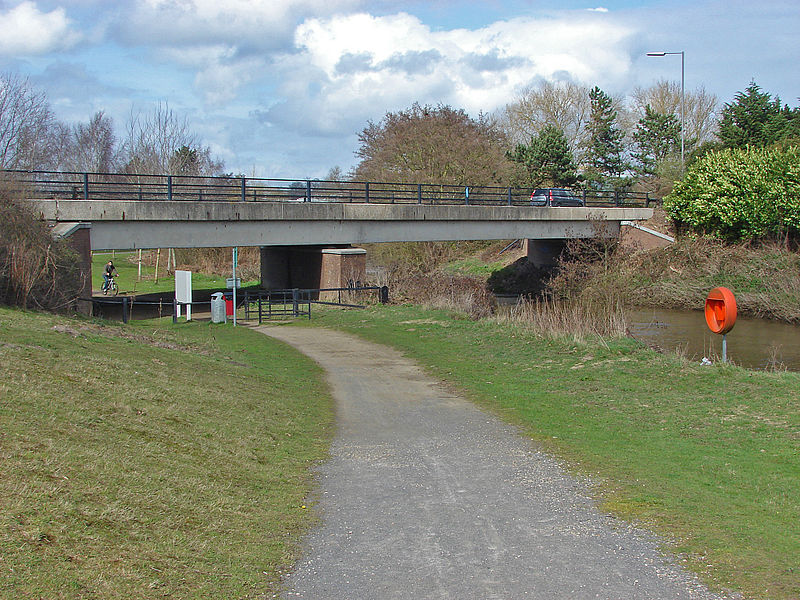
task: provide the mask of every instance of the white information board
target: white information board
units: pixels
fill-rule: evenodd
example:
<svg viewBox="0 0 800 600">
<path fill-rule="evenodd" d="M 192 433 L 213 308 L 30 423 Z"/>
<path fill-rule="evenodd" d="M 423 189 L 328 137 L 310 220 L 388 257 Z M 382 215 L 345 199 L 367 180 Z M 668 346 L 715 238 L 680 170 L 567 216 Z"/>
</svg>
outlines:
<svg viewBox="0 0 800 600">
<path fill-rule="evenodd" d="M 186 304 L 186 315 L 187 321 L 191 319 L 192 287 L 191 279 L 192 271 L 175 270 L 175 297 L 178 304 L 177 310 L 178 312 L 177 316 L 180 316 L 181 310 L 181 304 Z"/>
</svg>

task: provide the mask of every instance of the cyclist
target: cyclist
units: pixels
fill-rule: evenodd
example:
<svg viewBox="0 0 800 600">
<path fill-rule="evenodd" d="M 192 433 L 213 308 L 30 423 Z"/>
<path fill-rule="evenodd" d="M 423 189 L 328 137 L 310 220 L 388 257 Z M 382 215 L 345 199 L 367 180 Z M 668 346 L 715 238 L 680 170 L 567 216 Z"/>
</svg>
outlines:
<svg viewBox="0 0 800 600">
<path fill-rule="evenodd" d="M 115 276 L 119 276 L 116 270 L 111 259 L 106 264 L 104 268 L 103 274 L 103 278 L 104 282 L 102 287 L 102 291 L 106 291 L 110 285 L 111 279 Z"/>
</svg>

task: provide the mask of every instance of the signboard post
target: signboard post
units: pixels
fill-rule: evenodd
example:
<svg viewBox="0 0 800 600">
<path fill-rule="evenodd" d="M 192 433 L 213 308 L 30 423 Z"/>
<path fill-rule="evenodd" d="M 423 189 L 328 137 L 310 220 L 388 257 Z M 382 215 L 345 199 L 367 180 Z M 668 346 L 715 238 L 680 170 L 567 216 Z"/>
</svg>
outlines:
<svg viewBox="0 0 800 600">
<path fill-rule="evenodd" d="M 728 288 L 722 287 L 718 287 L 711 290 L 705 302 L 705 317 L 708 327 L 712 332 L 723 336 L 722 345 L 722 359 L 723 363 L 727 362 L 727 344 L 726 335 L 733 327 L 735 323 L 737 314 L 737 307 L 734 295 Z"/>
<path fill-rule="evenodd" d="M 238 283 L 236 273 L 237 268 L 238 256 L 238 247 L 234 247 L 233 250 L 232 264 L 233 266 L 233 287 L 233 326 L 236 327 L 236 322 L 237 291 Z"/>
<path fill-rule="evenodd" d="M 191 279 L 192 271 L 175 270 L 175 297 L 177 305 L 177 317 L 180 317 L 181 307 L 182 303 L 186 305 L 186 320 L 191 321 L 192 287 Z"/>
</svg>

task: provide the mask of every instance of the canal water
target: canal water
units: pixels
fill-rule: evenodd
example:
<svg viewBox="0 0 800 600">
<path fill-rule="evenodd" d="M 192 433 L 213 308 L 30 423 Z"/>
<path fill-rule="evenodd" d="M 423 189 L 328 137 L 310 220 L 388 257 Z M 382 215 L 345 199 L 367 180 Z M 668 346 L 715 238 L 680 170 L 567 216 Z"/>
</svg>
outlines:
<svg viewBox="0 0 800 600">
<path fill-rule="evenodd" d="M 722 358 L 722 336 L 711 333 L 706 324 L 703 312 L 653 309 L 626 310 L 632 336 L 648 344 L 672 351 L 676 350 L 692 360 L 701 361 L 704 356 L 715 362 Z M 770 369 L 774 367 L 800 372 L 800 327 L 761 319 L 738 317 L 734 329 L 727 334 L 727 355 L 729 360 L 740 366 L 753 369 Z"/>
</svg>

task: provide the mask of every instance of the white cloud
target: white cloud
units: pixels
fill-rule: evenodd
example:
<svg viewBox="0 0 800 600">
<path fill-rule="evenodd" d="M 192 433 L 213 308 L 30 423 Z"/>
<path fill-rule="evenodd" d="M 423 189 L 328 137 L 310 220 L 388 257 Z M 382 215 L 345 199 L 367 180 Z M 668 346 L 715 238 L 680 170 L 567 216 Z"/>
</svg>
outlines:
<svg viewBox="0 0 800 600">
<path fill-rule="evenodd" d="M 625 77 L 630 68 L 629 45 L 634 34 L 631 29 L 602 15 L 571 16 L 565 20 L 520 18 L 496 22 L 479 29 L 433 30 L 414 16 L 402 13 L 381 17 L 364 14 L 307 19 L 295 32 L 296 54 L 284 56 L 281 93 L 292 101 L 274 106 L 265 116 L 268 120 L 291 121 L 305 129 L 345 133 L 354 121 L 363 124 L 367 118 L 379 118 L 387 111 L 406 107 L 415 101 L 434 104 L 441 102 L 465 109 L 474 114 L 491 111 L 511 101 L 519 90 L 537 79 L 570 79 L 590 84 L 612 84 Z"/>
<path fill-rule="evenodd" d="M 194 80 L 195 87 L 200 90 L 207 105 L 214 106 L 221 106 L 235 99 L 240 89 L 258 76 L 263 74 L 267 64 L 264 58 L 254 55 L 238 56 L 236 46 L 220 44 L 211 46 L 165 48 L 160 51 L 159 55 L 162 60 L 180 65 L 196 72 Z"/>
<path fill-rule="evenodd" d="M 349 9 L 356 4 L 355 0 L 137 0 L 119 29 L 129 43 L 138 44 L 144 41 L 152 44 L 165 46 L 184 45 L 213 45 L 221 43 L 260 49 L 280 47 L 289 39 L 297 20 L 308 14 L 331 14 L 336 11 Z"/>
<path fill-rule="evenodd" d="M 0 12 L 0 56 L 24 56 L 45 54 L 50 52 L 68 49 L 80 40 L 80 35 L 70 29 L 70 22 L 63 8 L 58 8 L 48 12 L 41 12 L 34 2 L 25 1 L 4 12 Z"/>
<path fill-rule="evenodd" d="M 345 10 L 356 4 L 358 0 L 136 0 L 118 23 L 113 33 L 127 45 L 150 47 L 159 60 L 196 71 L 194 83 L 208 106 L 221 106 L 235 99 L 241 88 L 264 73 L 274 53 L 290 49 L 295 26 L 308 14 L 329 14 L 338 10 Z"/>
</svg>

